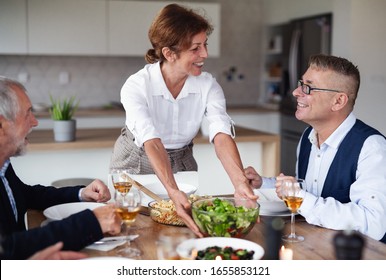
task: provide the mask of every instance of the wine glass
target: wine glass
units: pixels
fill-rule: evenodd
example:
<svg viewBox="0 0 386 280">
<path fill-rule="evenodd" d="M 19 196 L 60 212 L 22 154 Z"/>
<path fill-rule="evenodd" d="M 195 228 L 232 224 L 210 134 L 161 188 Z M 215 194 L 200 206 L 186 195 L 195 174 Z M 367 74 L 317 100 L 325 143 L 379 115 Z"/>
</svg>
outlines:
<svg viewBox="0 0 386 280">
<path fill-rule="evenodd" d="M 111 177 L 113 185 L 115 190 L 117 190 L 123 194 L 125 194 L 129 192 L 132 187 L 133 183 L 133 179 L 130 177 L 131 171 L 130 169 L 113 169 L 111 173 Z"/>
<path fill-rule="evenodd" d="M 174 260 L 187 259 L 191 259 L 191 250 L 182 250 L 183 255 L 180 255 L 177 249 L 180 244 L 186 240 L 195 238 L 194 233 L 190 229 L 186 228 L 165 228 L 160 231 L 158 236 L 158 240 L 156 241 L 157 249 L 157 256 L 159 260 Z"/>
<path fill-rule="evenodd" d="M 125 247 L 117 251 L 118 254 L 122 256 L 131 258 L 140 256 L 142 252 L 138 249 L 132 248 L 130 247 L 129 230 L 132 224 L 135 222 L 137 214 L 138 214 L 141 208 L 141 195 L 139 190 L 135 188 L 131 188 L 129 192 L 124 189 L 121 193 L 120 189 L 116 189 L 114 197 L 115 201 L 116 213 L 121 217 L 122 221 L 122 232 L 127 238 Z"/>
<path fill-rule="evenodd" d="M 304 237 L 295 233 L 295 215 L 297 212 L 303 201 L 306 189 L 305 182 L 303 179 L 294 179 L 290 180 L 286 179 L 281 181 L 281 194 L 284 201 L 287 207 L 291 213 L 291 230 L 290 234 L 283 236 L 282 240 L 289 242 L 299 242 L 304 241 Z"/>
</svg>

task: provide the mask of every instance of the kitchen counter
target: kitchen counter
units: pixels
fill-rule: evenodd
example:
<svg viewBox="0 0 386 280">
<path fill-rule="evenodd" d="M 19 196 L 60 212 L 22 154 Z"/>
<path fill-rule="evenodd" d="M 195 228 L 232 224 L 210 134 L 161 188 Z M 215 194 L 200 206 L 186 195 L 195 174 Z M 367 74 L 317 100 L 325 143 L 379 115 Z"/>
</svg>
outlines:
<svg viewBox="0 0 386 280">
<path fill-rule="evenodd" d="M 103 108 L 105 107 L 99 107 L 101 108 L 95 107 L 97 108 L 79 108 L 75 113 L 75 118 L 82 117 L 102 117 L 121 116 L 125 116 L 125 111 L 122 109 L 114 107 L 109 108 L 109 107 Z M 277 110 L 273 110 L 262 107 L 250 106 L 240 106 L 242 107 L 235 106 L 227 108 L 228 113 L 264 113 L 277 112 Z M 50 114 L 47 109 L 46 111 L 35 111 L 34 114 L 36 118 L 41 119 L 49 119 L 51 118 Z"/>
<path fill-rule="evenodd" d="M 100 107 L 102 108 L 81 108 L 76 111 L 74 115 L 75 118 L 82 117 L 101 117 L 120 116 L 125 116 L 125 112 L 123 109 L 115 108 L 104 108 Z M 34 114 L 37 119 L 51 119 L 51 116 L 48 110 L 44 111 L 34 111 Z"/>
<path fill-rule="evenodd" d="M 109 166 L 114 145 L 117 138 L 120 134 L 120 128 L 78 128 L 75 142 L 55 142 L 52 129 L 33 130 L 28 137 L 30 142 L 26 155 L 12 158 L 12 164 L 16 172 L 22 181 L 31 185 L 38 184 L 49 185 L 56 180 L 72 178 L 97 178 L 107 183 L 108 181 Z M 244 166 L 252 166 L 261 174 L 265 176 L 278 176 L 280 163 L 280 139 L 279 135 L 267 133 L 240 127 L 236 127 L 236 136 L 235 140 Z M 234 187 L 217 156 L 213 145 L 209 143 L 208 137 L 199 133 L 194 140 L 194 156 L 198 165 L 198 192 L 202 194 L 209 194 L 234 193 Z"/>
<path fill-rule="evenodd" d="M 30 144 L 29 149 L 33 151 L 40 150 L 51 150 L 74 149 L 100 148 L 113 147 L 116 140 L 120 134 L 121 128 L 101 128 L 99 129 L 78 129 L 76 133 L 76 141 L 72 142 L 54 142 L 53 130 L 34 130 L 28 137 Z M 262 142 L 275 142 L 279 140 L 279 136 L 250 129 L 239 127 L 235 127 L 236 135 L 235 142 L 249 142 L 253 141 Z M 209 143 L 208 136 L 203 136 L 200 131 L 194 140 L 194 144 Z"/>
<path fill-rule="evenodd" d="M 48 153 L 55 151 L 55 155 L 62 153 L 78 153 L 97 150 L 112 150 L 116 140 L 120 133 L 120 128 L 96 128 L 92 129 L 78 129 L 76 135 L 76 141 L 72 142 L 54 142 L 53 130 L 33 130 L 28 137 L 30 143 L 28 147 L 30 152 L 34 154 L 41 153 Z M 261 169 L 266 176 L 274 176 L 279 173 L 280 147 L 280 137 L 277 135 L 254 130 L 240 127 L 235 127 L 236 132 L 236 136 L 235 140 L 239 147 L 246 147 L 243 153 L 252 156 L 254 153 L 256 158 L 260 157 L 257 151 L 250 151 L 256 148 L 249 145 L 261 145 Z M 194 140 L 195 150 L 207 146 L 209 150 L 213 150 L 210 146 L 208 138 L 199 133 Z"/>
<path fill-rule="evenodd" d="M 227 110 L 229 115 L 238 127 L 239 126 L 255 130 L 262 131 L 274 134 L 279 134 L 279 112 L 254 106 L 247 107 L 231 107 Z M 123 109 L 116 107 L 108 108 L 98 107 L 96 108 L 81 108 L 75 112 L 74 118 L 76 119 L 78 129 L 88 129 L 111 128 L 115 128 L 120 129 L 125 123 L 125 112 Z M 34 130 L 48 130 L 53 129 L 53 122 L 48 111 L 43 112 L 34 112 L 35 116 L 39 122 L 39 125 Z"/>
</svg>

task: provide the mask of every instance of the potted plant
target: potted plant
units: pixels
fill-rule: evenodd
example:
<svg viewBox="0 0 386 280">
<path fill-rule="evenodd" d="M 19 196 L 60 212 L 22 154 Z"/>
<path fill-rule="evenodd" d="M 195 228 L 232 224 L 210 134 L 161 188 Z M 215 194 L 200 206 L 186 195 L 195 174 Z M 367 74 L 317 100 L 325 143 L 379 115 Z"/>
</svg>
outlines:
<svg viewBox="0 0 386 280">
<path fill-rule="evenodd" d="M 66 142 L 75 141 L 76 129 L 76 121 L 73 116 L 79 105 L 79 101 L 77 102 L 74 96 L 67 98 L 60 99 L 62 98 L 55 99 L 50 95 L 51 102 L 51 106 L 50 111 L 51 116 L 54 121 L 54 137 L 55 141 L 60 142 Z"/>
</svg>

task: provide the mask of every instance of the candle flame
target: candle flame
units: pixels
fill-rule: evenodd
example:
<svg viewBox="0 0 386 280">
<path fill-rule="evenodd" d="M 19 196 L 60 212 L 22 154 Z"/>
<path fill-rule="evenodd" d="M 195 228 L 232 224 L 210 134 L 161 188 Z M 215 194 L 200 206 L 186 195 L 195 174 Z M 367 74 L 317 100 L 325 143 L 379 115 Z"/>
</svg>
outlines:
<svg viewBox="0 0 386 280">
<path fill-rule="evenodd" d="M 191 253 L 191 257 L 193 260 L 196 259 L 198 252 L 196 249 L 192 249 Z"/>
<path fill-rule="evenodd" d="M 285 248 L 285 246 L 281 246 L 280 253 L 280 259 L 283 260 L 292 260 L 293 258 L 293 253 L 292 249 L 288 248 Z"/>
</svg>

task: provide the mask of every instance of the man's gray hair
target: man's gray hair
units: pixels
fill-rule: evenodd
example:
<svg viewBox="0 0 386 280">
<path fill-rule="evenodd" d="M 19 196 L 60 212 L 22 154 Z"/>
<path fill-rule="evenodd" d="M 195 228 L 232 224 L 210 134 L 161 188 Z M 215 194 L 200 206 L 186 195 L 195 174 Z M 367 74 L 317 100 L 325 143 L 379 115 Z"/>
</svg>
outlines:
<svg viewBox="0 0 386 280">
<path fill-rule="evenodd" d="M 14 121 L 18 112 L 20 107 L 19 107 L 17 95 L 13 89 L 13 87 L 17 87 L 24 91 L 26 91 L 25 87 L 20 83 L 14 80 L 1 76 L 0 77 L 0 116 L 2 116 L 8 120 Z"/>
</svg>

